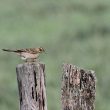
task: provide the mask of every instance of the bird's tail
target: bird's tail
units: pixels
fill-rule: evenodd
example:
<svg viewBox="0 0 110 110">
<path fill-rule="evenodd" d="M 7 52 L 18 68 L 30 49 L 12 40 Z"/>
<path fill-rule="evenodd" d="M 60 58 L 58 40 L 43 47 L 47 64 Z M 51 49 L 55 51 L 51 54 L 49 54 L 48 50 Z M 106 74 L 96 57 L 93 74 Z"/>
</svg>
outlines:
<svg viewBox="0 0 110 110">
<path fill-rule="evenodd" d="M 5 49 L 1 49 L 4 51 L 11 52 L 15 52 L 15 50 Z"/>
</svg>

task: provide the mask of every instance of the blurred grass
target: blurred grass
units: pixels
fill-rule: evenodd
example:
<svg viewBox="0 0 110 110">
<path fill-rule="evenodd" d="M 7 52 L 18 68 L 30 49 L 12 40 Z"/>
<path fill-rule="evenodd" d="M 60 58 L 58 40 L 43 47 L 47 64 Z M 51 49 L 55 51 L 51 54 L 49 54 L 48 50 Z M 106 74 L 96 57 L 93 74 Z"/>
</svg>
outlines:
<svg viewBox="0 0 110 110">
<path fill-rule="evenodd" d="M 92 69 L 96 71 L 96 75 L 98 80 L 97 85 L 96 106 L 96 110 L 105 110 L 103 109 L 110 110 L 110 98 L 109 89 L 110 77 L 109 73 L 110 67 L 109 68 L 110 62 L 109 63 L 110 53 L 110 20 L 110 0 L 94 0 L 90 1 L 86 0 L 68 0 L 70 1 L 64 0 L 56 0 L 58 1 L 52 0 L 22 0 L 0 0 L 0 48 L 20 48 L 37 47 L 41 46 L 45 48 L 47 53 L 40 56 L 40 60 L 46 64 L 46 73 L 47 85 L 48 107 L 49 110 L 60 110 L 61 108 L 60 96 L 61 74 L 62 73 L 61 68 L 62 63 L 66 62 L 75 64 L 76 65 L 88 69 Z M 19 102 L 15 69 L 17 64 L 22 62 L 16 55 L 5 53 L 1 51 L 0 54 L 0 110 L 18 110 L 19 106 Z"/>
</svg>

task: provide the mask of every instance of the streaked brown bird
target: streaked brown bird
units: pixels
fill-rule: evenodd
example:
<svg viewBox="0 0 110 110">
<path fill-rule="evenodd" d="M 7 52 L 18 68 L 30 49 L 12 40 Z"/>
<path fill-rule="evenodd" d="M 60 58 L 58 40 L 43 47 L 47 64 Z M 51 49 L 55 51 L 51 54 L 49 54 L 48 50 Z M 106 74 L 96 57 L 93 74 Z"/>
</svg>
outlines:
<svg viewBox="0 0 110 110">
<path fill-rule="evenodd" d="M 44 48 L 40 47 L 41 48 L 34 48 L 20 49 L 13 50 L 9 49 L 2 49 L 3 51 L 12 52 L 13 52 L 20 56 L 22 60 L 26 61 L 27 62 L 32 61 L 32 62 L 36 61 L 37 57 L 38 59 L 39 54 L 45 52 Z"/>
</svg>

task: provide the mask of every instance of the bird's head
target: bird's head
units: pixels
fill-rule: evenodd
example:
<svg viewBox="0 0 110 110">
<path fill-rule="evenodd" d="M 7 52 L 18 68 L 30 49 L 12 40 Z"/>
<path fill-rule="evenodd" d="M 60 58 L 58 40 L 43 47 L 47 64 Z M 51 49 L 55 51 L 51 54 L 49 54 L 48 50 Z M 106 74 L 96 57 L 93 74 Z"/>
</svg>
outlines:
<svg viewBox="0 0 110 110">
<path fill-rule="evenodd" d="M 44 48 L 41 47 L 38 49 L 39 53 L 45 52 Z"/>
</svg>

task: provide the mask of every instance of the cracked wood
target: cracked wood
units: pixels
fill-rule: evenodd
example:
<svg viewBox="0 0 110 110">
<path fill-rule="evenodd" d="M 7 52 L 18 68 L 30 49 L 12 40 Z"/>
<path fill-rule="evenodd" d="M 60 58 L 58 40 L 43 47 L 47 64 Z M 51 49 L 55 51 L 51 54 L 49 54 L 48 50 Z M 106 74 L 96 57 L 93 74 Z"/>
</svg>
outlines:
<svg viewBox="0 0 110 110">
<path fill-rule="evenodd" d="M 95 109 L 94 104 L 95 100 L 96 88 L 96 79 L 94 71 L 91 70 L 91 71 L 86 70 L 82 69 L 79 68 L 70 64 L 64 64 L 63 67 L 62 84 L 61 91 L 62 95 L 61 93 L 62 106 L 62 110 L 93 110 Z"/>
<path fill-rule="evenodd" d="M 45 85 L 45 65 L 40 63 L 34 62 L 36 63 L 29 63 L 19 64 L 16 69 L 18 84 L 20 104 L 20 110 L 47 110 L 46 94 Z"/>
</svg>

